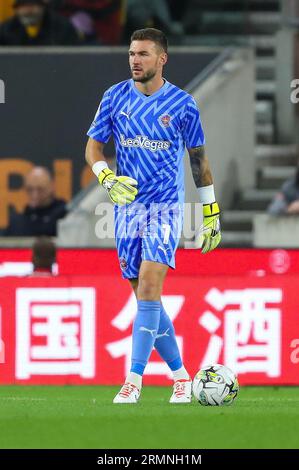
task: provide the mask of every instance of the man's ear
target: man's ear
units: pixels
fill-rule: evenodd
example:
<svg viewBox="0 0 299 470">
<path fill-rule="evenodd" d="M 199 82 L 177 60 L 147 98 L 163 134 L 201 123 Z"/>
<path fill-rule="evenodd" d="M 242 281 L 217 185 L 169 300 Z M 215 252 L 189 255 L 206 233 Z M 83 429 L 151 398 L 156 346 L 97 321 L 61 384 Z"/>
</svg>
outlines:
<svg viewBox="0 0 299 470">
<path fill-rule="evenodd" d="M 162 53 L 160 57 L 161 63 L 163 66 L 167 63 L 168 57 L 167 53 Z"/>
</svg>

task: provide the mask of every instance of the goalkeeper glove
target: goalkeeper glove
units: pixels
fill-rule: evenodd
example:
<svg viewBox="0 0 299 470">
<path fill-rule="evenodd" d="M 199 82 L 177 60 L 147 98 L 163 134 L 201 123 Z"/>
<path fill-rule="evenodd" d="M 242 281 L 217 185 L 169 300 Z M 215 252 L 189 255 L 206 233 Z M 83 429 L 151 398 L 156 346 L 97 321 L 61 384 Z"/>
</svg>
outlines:
<svg viewBox="0 0 299 470">
<path fill-rule="evenodd" d="M 98 176 L 99 183 L 105 188 L 112 202 L 116 204 L 121 205 L 129 204 L 133 202 L 138 192 L 137 188 L 135 186 L 137 185 L 137 181 L 131 177 L 125 176 L 116 176 L 113 171 L 108 168 L 104 168 Z"/>
<path fill-rule="evenodd" d="M 217 247 L 221 240 L 220 223 L 219 217 L 220 213 L 220 210 L 217 202 L 209 204 L 203 204 L 203 225 L 201 229 L 200 237 L 202 240 L 201 250 L 203 254 L 213 250 Z"/>
</svg>

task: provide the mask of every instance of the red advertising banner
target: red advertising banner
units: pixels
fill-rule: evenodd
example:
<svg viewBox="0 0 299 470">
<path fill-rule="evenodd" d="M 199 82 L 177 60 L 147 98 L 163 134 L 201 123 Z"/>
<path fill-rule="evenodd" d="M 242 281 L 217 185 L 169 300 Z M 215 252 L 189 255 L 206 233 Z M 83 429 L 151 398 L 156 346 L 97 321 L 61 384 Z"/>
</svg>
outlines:
<svg viewBox="0 0 299 470">
<path fill-rule="evenodd" d="M 136 308 L 136 302 L 128 283 L 115 274 L 102 276 L 59 276 L 48 278 L 25 278 L 8 277 L 2 278 L 0 294 L 0 384 L 121 384 L 130 366 L 131 334 Z M 224 363 L 237 373 L 241 384 L 299 384 L 299 316 L 298 295 L 299 275 L 282 275 L 250 276 L 170 276 L 166 281 L 163 296 L 163 303 L 175 326 L 178 342 L 187 368 L 193 376 L 201 366 L 213 363 Z M 159 357 L 154 350 L 145 371 L 144 384 L 168 384 L 171 376 L 167 367 Z"/>
<path fill-rule="evenodd" d="M 177 269 L 169 271 L 168 277 L 186 275 L 190 276 L 205 275 L 240 275 L 261 276 L 269 274 L 299 274 L 299 250 L 269 249 L 223 249 L 218 248 L 206 255 L 202 255 L 199 250 L 191 249 L 178 249 L 176 253 L 176 263 Z M 59 248 L 57 258 L 59 275 L 93 275 L 120 274 L 116 250 L 110 249 L 73 249 Z M 0 276 L 14 274 L 25 274 L 30 272 L 31 249 L 6 249 L 0 248 Z"/>
</svg>

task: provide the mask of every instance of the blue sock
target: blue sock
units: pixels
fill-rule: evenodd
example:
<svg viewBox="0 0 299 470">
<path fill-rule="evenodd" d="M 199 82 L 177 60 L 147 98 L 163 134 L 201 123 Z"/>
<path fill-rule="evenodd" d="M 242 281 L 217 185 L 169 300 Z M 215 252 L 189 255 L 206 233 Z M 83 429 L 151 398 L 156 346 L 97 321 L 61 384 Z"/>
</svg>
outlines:
<svg viewBox="0 0 299 470">
<path fill-rule="evenodd" d="M 138 308 L 136 318 L 133 325 L 132 350 L 132 357 L 131 370 L 129 371 L 142 375 L 149 358 L 152 351 L 158 330 L 160 318 L 160 308 L 161 304 L 160 301 L 151 301 L 141 300 L 137 302 Z"/>
<path fill-rule="evenodd" d="M 158 330 L 158 334 L 155 341 L 154 346 L 163 360 L 166 362 L 172 371 L 179 369 L 183 365 L 179 349 L 176 340 L 174 327 L 161 302 L 160 307 L 161 307 L 160 314 L 160 321 Z"/>
</svg>

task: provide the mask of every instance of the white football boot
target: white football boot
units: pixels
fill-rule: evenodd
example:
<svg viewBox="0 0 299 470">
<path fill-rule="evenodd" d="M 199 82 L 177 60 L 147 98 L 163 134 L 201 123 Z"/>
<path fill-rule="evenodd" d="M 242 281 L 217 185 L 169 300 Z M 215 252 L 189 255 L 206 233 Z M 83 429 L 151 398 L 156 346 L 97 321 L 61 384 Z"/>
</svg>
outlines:
<svg viewBox="0 0 299 470">
<path fill-rule="evenodd" d="M 173 393 L 169 401 L 171 403 L 177 404 L 182 403 L 190 403 L 192 399 L 192 381 L 191 379 L 187 380 L 185 379 L 181 379 L 183 380 L 177 380 L 174 382 L 173 389 Z"/>
<path fill-rule="evenodd" d="M 118 394 L 117 394 L 113 400 L 113 403 L 123 404 L 124 403 L 137 403 L 140 396 L 140 391 L 135 385 L 128 382 L 126 382 L 122 387 Z"/>
</svg>

